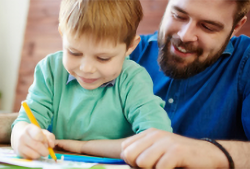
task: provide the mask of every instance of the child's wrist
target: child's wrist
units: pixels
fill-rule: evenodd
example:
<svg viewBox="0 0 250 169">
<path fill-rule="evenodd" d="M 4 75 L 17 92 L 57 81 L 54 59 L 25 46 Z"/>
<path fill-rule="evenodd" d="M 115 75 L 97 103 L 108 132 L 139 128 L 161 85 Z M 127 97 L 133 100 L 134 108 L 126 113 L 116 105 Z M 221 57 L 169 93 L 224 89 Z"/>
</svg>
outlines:
<svg viewBox="0 0 250 169">
<path fill-rule="evenodd" d="M 86 153 L 88 154 L 87 150 L 86 152 L 88 145 L 87 147 L 87 143 L 90 141 L 81 141 L 78 143 L 82 144 L 80 146 L 80 153 L 83 153 L 81 154 Z"/>
</svg>

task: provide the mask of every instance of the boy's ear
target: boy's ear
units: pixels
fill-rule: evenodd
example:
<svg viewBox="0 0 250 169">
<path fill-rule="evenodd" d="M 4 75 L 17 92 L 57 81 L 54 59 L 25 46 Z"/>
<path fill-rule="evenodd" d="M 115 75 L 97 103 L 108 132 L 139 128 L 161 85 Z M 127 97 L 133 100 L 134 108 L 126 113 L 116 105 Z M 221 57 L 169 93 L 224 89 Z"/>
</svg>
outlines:
<svg viewBox="0 0 250 169">
<path fill-rule="evenodd" d="M 62 37 L 63 35 L 60 27 L 60 23 L 58 26 L 58 32 L 59 32 Z"/>
<path fill-rule="evenodd" d="M 246 22 L 247 20 L 247 16 L 244 16 L 236 25 L 231 36 L 231 38 L 237 33 Z"/>
<path fill-rule="evenodd" d="M 126 56 L 130 55 L 132 53 L 139 43 L 141 39 L 139 35 L 136 35 L 135 37 L 128 48 L 126 54 Z"/>
</svg>

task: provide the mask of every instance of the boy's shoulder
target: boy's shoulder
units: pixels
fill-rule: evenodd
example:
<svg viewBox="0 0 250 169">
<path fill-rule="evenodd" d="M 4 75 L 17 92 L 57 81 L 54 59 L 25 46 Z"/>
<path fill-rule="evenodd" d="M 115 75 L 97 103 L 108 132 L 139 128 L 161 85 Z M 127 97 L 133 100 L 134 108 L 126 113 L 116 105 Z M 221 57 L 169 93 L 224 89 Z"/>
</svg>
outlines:
<svg viewBox="0 0 250 169">
<path fill-rule="evenodd" d="M 151 78 L 145 68 L 140 65 L 134 61 L 132 59 L 131 61 L 129 57 L 126 57 L 124 63 L 123 62 L 123 67 L 121 72 L 119 76 L 120 82 L 124 83 L 126 81 L 127 81 L 126 83 L 130 83 L 134 81 L 140 81 L 138 80 L 143 79 L 150 82 L 152 81 Z"/>
<path fill-rule="evenodd" d="M 37 71 L 39 70 L 47 74 L 66 74 L 67 72 L 63 65 L 62 58 L 63 60 L 63 52 L 61 51 L 60 51 L 53 53 L 49 54 L 38 63 L 35 70 Z"/>
<path fill-rule="evenodd" d="M 55 67 L 60 66 L 58 67 L 62 66 L 62 64 L 63 52 L 61 51 L 60 51 L 53 53 L 49 54 L 44 58 L 40 61 L 39 60 L 38 66 L 43 68 L 44 67 L 51 66 Z"/>
<path fill-rule="evenodd" d="M 131 60 L 129 56 L 127 56 L 124 61 L 122 71 L 125 72 L 133 72 L 139 70 L 137 71 L 142 71 L 140 70 L 144 69 L 142 66 L 135 62 L 136 61 Z"/>
<path fill-rule="evenodd" d="M 51 61 L 56 62 L 60 62 L 62 60 L 63 56 L 63 51 L 58 51 L 54 53 L 52 53 L 47 55 L 43 60 L 51 62 Z"/>
</svg>

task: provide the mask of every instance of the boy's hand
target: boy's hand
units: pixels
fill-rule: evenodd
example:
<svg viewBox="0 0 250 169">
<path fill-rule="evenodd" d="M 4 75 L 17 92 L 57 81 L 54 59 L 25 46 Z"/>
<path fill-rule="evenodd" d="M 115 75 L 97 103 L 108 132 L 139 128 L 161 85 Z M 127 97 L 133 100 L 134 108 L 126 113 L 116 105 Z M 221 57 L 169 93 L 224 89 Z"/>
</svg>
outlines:
<svg viewBox="0 0 250 169">
<path fill-rule="evenodd" d="M 82 153 L 82 148 L 84 144 L 88 142 L 89 141 L 85 141 L 69 140 L 56 140 L 55 143 L 55 147 L 60 150 L 68 151 L 78 153 Z"/>
<path fill-rule="evenodd" d="M 111 139 L 95 140 L 82 141 L 76 140 L 56 140 L 55 144 L 55 148 L 61 150 L 73 152 L 78 153 L 91 155 L 95 156 L 99 156 L 113 158 L 120 158 L 121 148 L 121 144 L 125 139 L 126 138 L 122 139 L 115 139 L 109 140 Z"/>
<path fill-rule="evenodd" d="M 14 126 L 12 136 L 12 146 L 15 152 L 19 155 L 25 158 L 32 159 L 37 159 L 41 157 L 41 156 L 45 156 L 49 155 L 48 146 L 53 148 L 54 146 L 55 140 L 55 136 L 51 133 L 32 124 L 31 124 L 24 122 L 19 122 Z"/>
</svg>

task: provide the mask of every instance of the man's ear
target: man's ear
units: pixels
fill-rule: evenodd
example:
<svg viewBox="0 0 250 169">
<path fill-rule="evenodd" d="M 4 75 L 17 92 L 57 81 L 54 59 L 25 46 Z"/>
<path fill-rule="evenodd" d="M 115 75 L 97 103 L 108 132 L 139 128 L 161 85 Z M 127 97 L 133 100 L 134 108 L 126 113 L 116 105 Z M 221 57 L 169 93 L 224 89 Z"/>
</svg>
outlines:
<svg viewBox="0 0 250 169">
<path fill-rule="evenodd" d="M 58 31 L 62 38 L 62 36 L 63 36 L 60 25 L 59 23 L 58 27 Z"/>
<path fill-rule="evenodd" d="M 247 16 L 244 16 L 236 25 L 233 32 L 231 36 L 231 38 L 237 33 L 246 22 L 247 20 Z"/>
<path fill-rule="evenodd" d="M 127 56 L 131 54 L 137 46 L 139 43 L 141 39 L 139 35 L 136 35 L 134 39 L 132 41 L 130 45 L 127 50 L 126 55 Z"/>
</svg>

